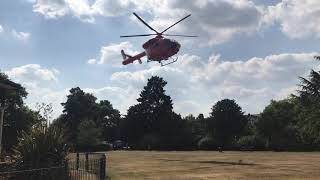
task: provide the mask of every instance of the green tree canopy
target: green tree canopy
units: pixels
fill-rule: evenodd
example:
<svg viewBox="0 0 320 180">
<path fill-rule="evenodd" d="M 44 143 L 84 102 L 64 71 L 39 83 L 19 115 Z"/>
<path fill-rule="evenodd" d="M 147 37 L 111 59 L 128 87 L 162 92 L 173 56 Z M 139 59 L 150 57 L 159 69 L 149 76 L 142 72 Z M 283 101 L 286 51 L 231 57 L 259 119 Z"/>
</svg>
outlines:
<svg viewBox="0 0 320 180">
<path fill-rule="evenodd" d="M 209 119 L 209 131 L 213 136 L 213 138 L 219 147 L 224 148 L 230 146 L 233 142 L 237 140 L 238 136 L 242 133 L 247 123 L 247 120 L 240 106 L 233 100 L 228 99 L 224 99 L 224 100 L 219 101 L 212 107 Z"/>
<path fill-rule="evenodd" d="M 77 134 L 77 130 L 81 119 L 92 119 L 95 115 L 95 111 L 97 110 L 96 101 L 95 103 L 96 99 L 92 94 L 86 93 L 78 87 L 70 89 L 70 93 L 67 97 L 67 101 L 64 103 L 62 103 L 63 108 L 64 108 L 63 112 L 65 115 L 60 117 L 62 118 L 66 118 L 63 120 L 59 120 L 64 123 L 66 128 L 67 128 L 69 143 L 74 144 L 76 144 Z"/>
<path fill-rule="evenodd" d="M 120 137 L 120 127 L 121 117 L 120 112 L 116 109 L 114 109 L 111 103 L 107 100 L 101 100 L 98 105 L 97 103 L 98 108 L 96 120 L 96 124 L 102 129 L 102 137 L 104 137 L 104 140 L 111 141 L 111 142 L 119 139 Z"/>
<path fill-rule="evenodd" d="M 78 129 L 77 144 L 81 146 L 93 146 L 98 144 L 101 140 L 101 129 L 97 127 L 94 121 L 92 120 L 83 120 L 79 125 Z"/>
<path fill-rule="evenodd" d="M 119 128 L 121 119 L 119 111 L 113 108 L 112 104 L 108 100 L 103 100 L 98 103 L 96 102 L 97 98 L 93 95 L 89 93 L 85 93 L 83 90 L 77 87 L 70 89 L 70 93 L 67 97 L 67 101 L 61 105 L 64 107 L 63 113 L 60 117 L 55 120 L 53 124 L 60 127 L 64 128 L 67 134 L 69 143 L 74 145 L 77 144 L 78 129 L 80 124 L 82 120 L 87 119 L 91 119 L 101 130 L 102 136 L 102 140 L 111 141 L 117 140 L 120 136 Z"/>
<path fill-rule="evenodd" d="M 267 142 L 267 148 L 271 148 L 276 150 L 281 149 L 288 149 L 293 146 L 296 146 L 297 142 L 297 138 L 296 136 L 297 132 L 296 125 L 296 118 L 297 114 L 295 104 L 289 99 L 279 101 L 272 101 L 264 110 L 261 114 L 256 125 L 257 125 L 257 129 L 259 134 L 266 138 Z"/>
<path fill-rule="evenodd" d="M 23 87 L 19 84 L 15 83 L 11 81 L 10 80 L 6 74 L 0 72 L 0 82 L 3 83 L 8 84 L 17 88 L 17 89 L 13 91 L 11 90 L 9 91 L 5 89 L 1 88 L 0 89 L 0 105 L 3 106 L 22 106 L 23 104 L 23 100 L 27 95 L 27 93 L 24 87 Z"/>
<path fill-rule="evenodd" d="M 159 142 L 157 147 L 151 147 L 154 148 L 158 148 L 162 149 L 171 148 L 177 145 L 176 142 L 178 135 L 184 127 L 183 121 L 180 116 L 173 112 L 173 107 L 171 97 L 165 94 L 165 90 L 164 88 L 167 83 L 161 77 L 154 76 L 149 79 L 147 84 L 144 88 L 140 94 L 140 96 L 137 100 L 138 104 L 130 107 L 127 114 L 126 119 L 126 125 L 125 125 L 127 134 L 126 137 L 129 142 L 135 147 L 139 147 L 139 144 L 143 143 L 143 139 L 147 139 L 147 142 Z"/>
<path fill-rule="evenodd" d="M 4 117 L 3 132 L 3 144 L 4 148 L 8 151 L 12 151 L 13 146 L 17 144 L 18 140 L 18 136 L 22 131 L 29 132 L 32 126 L 36 123 L 40 121 L 38 112 L 33 111 L 26 106 L 25 106 L 23 101 L 27 94 L 25 88 L 18 84 L 11 81 L 6 74 L 0 72 L 0 82 L 13 86 L 17 90 L 10 91 L 0 88 L 0 106 L 7 107 L 5 111 Z"/>
<path fill-rule="evenodd" d="M 298 85 L 302 88 L 298 91 L 299 95 L 295 97 L 298 99 L 297 103 L 300 111 L 299 116 L 298 126 L 299 126 L 300 137 L 304 145 L 312 149 L 320 149 L 320 71 L 311 70 L 309 77 L 307 78 L 300 77 L 301 83 Z M 318 55 L 317 59 L 320 60 L 320 58 Z"/>
</svg>

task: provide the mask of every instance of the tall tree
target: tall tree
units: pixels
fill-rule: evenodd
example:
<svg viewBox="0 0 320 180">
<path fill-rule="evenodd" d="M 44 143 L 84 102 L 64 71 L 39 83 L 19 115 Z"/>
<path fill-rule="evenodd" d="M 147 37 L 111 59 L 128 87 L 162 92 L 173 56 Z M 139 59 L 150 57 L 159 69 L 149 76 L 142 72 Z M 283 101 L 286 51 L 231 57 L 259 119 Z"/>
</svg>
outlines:
<svg viewBox="0 0 320 180">
<path fill-rule="evenodd" d="M 197 148 L 198 144 L 198 143 L 201 139 L 202 138 L 206 136 L 206 121 L 203 115 L 204 114 L 199 114 L 197 118 L 191 114 L 183 118 L 186 124 L 186 132 L 189 136 L 192 146 L 193 149 Z"/>
<path fill-rule="evenodd" d="M 301 88 L 297 97 L 300 111 L 298 124 L 299 126 L 299 130 L 302 142 L 306 146 L 313 149 L 320 149 L 320 71 L 311 70 L 309 77 L 307 78 L 300 77 L 301 81 L 299 85 Z M 320 58 L 318 55 L 317 59 L 320 60 Z"/>
<path fill-rule="evenodd" d="M 24 87 L 23 87 L 19 84 L 13 83 L 13 82 L 9 80 L 8 76 L 5 74 L 0 72 L 0 82 L 9 83 L 7 84 L 12 84 L 15 86 L 17 86 L 17 90 L 15 91 L 8 91 L 4 89 L 0 89 L 0 103 L 3 107 L 5 105 L 12 106 L 16 106 L 21 107 L 23 104 L 23 99 L 26 98 L 27 94 L 27 93 Z"/>
<path fill-rule="evenodd" d="M 86 146 L 93 146 L 99 143 L 101 139 L 101 129 L 97 127 L 94 121 L 92 120 L 84 120 L 79 124 L 78 131 L 79 133 L 77 137 L 77 144 L 83 147 Z"/>
<path fill-rule="evenodd" d="M 101 140 L 112 141 L 117 140 L 120 136 L 120 122 L 121 118 L 120 113 L 117 109 L 114 109 L 111 103 L 107 100 L 103 100 L 98 103 L 96 102 L 97 98 L 93 95 L 89 93 L 86 93 L 78 87 L 70 89 L 70 93 L 67 97 L 67 101 L 61 105 L 64 107 L 63 113 L 60 117 L 55 120 L 53 124 L 56 126 L 61 127 L 65 129 L 67 134 L 69 143 L 74 145 L 77 144 L 77 140 L 78 130 L 79 124 L 89 119 L 93 120 L 94 122 L 101 130 L 102 135 Z"/>
<path fill-rule="evenodd" d="M 102 136 L 103 140 L 105 140 L 111 142 L 116 140 L 120 138 L 120 125 L 121 117 L 120 112 L 116 109 L 114 109 L 111 103 L 107 100 L 102 100 L 104 101 L 100 101 L 98 105 L 98 109 L 96 123 L 102 130 Z"/>
<path fill-rule="evenodd" d="M 4 117 L 3 128 L 3 142 L 5 150 L 12 150 L 12 147 L 17 144 L 18 139 L 18 135 L 23 131 L 28 132 L 34 124 L 38 122 L 38 114 L 25 106 L 23 101 L 27 94 L 25 88 L 18 84 L 11 81 L 6 74 L 0 72 L 0 82 L 5 83 L 10 85 L 11 84 L 18 89 L 14 91 L 8 91 L 0 88 L 0 106 L 5 106 L 7 107 L 5 111 Z"/>
<path fill-rule="evenodd" d="M 310 74 L 308 79 L 303 77 L 300 77 L 301 82 L 299 86 L 301 87 L 301 90 L 299 90 L 299 96 L 301 100 L 301 102 L 305 104 L 306 105 L 311 105 L 315 103 L 319 102 L 320 96 L 320 71 L 318 72 L 311 70 Z"/>
<path fill-rule="evenodd" d="M 172 103 L 170 96 L 166 95 L 164 88 L 167 83 L 161 77 L 154 76 L 149 79 L 147 84 L 144 88 L 140 94 L 140 96 L 137 100 L 138 104 L 133 106 L 129 108 L 126 119 L 126 127 L 129 128 L 127 137 L 129 142 L 133 145 L 137 147 L 142 144 L 145 148 L 145 142 L 142 141 L 147 139 L 146 143 L 151 142 L 157 142 L 158 147 L 151 147 L 154 148 L 166 149 L 171 148 L 176 145 L 176 138 L 178 138 L 179 128 L 183 127 L 183 122 L 180 116 L 174 113 Z M 148 147 L 152 146 L 149 144 Z"/>
<path fill-rule="evenodd" d="M 76 144 L 78 126 L 83 119 L 93 119 L 96 115 L 97 109 L 96 98 L 92 94 L 86 93 L 78 87 L 70 89 L 70 93 L 67 97 L 67 101 L 64 103 L 62 103 L 63 109 L 64 107 L 63 114 L 64 112 L 65 116 L 60 116 L 66 119 L 61 121 L 64 123 L 68 133 L 68 139 L 69 143 L 74 144 Z"/>
<path fill-rule="evenodd" d="M 222 147 L 220 148 L 225 148 L 231 145 L 232 145 L 233 142 L 237 140 L 238 136 L 242 133 L 247 123 L 247 120 L 240 106 L 233 100 L 228 99 L 224 99 L 224 100 L 219 101 L 212 107 L 209 120 L 209 130 L 213 136 L 214 139 L 218 146 Z"/>
<path fill-rule="evenodd" d="M 296 118 L 297 114 L 295 109 L 295 105 L 290 99 L 286 99 L 281 101 L 273 101 L 265 108 L 257 122 L 257 129 L 259 134 L 266 138 L 267 142 L 266 147 L 276 150 L 295 148 L 297 145 L 297 139 L 296 135 L 297 133 L 296 122 Z"/>
</svg>

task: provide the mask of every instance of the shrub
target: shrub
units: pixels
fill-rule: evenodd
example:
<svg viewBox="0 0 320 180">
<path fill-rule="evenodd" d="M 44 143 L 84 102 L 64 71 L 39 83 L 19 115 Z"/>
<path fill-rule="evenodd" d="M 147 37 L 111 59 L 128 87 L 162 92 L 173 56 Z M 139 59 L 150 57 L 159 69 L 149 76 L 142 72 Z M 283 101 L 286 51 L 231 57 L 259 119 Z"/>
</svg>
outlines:
<svg viewBox="0 0 320 180">
<path fill-rule="evenodd" d="M 202 150 L 208 150 L 217 149 L 217 145 L 214 140 L 211 136 L 207 135 L 198 142 L 198 148 Z"/>
<path fill-rule="evenodd" d="M 265 141 L 261 138 L 254 135 L 250 135 L 248 136 L 244 136 L 240 138 L 239 139 L 236 143 L 239 149 L 242 150 L 261 150 L 265 148 Z"/>
<path fill-rule="evenodd" d="M 159 148 L 160 141 L 157 135 L 151 134 L 146 134 L 141 138 L 140 143 L 140 148 L 148 150 L 160 149 Z"/>
<path fill-rule="evenodd" d="M 67 150 L 64 137 L 62 131 L 56 128 L 33 128 L 30 133 L 23 132 L 18 140 L 18 143 L 15 149 L 16 156 L 15 157 L 17 162 L 20 167 L 27 168 L 39 168 L 55 166 L 60 165 L 64 162 L 67 154 Z"/>
</svg>

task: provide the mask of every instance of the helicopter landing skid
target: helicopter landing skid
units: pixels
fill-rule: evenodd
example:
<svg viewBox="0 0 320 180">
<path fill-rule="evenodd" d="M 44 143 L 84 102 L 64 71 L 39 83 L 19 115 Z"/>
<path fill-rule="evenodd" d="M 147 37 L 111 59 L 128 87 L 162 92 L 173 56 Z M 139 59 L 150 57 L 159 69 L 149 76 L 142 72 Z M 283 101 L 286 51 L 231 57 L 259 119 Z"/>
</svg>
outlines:
<svg viewBox="0 0 320 180">
<path fill-rule="evenodd" d="M 173 59 L 171 56 L 172 61 L 168 63 L 164 64 L 161 62 L 159 63 L 161 63 L 161 67 L 174 63 L 178 60 L 178 56 L 176 59 Z"/>
</svg>

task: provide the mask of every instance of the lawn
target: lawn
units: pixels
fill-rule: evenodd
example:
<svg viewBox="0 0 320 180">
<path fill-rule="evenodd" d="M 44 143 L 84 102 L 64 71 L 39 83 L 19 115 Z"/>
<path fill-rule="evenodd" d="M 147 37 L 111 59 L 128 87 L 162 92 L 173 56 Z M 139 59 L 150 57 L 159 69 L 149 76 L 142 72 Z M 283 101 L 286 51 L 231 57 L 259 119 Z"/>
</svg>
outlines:
<svg viewBox="0 0 320 180">
<path fill-rule="evenodd" d="M 174 180 L 181 179 L 266 179 L 320 179 L 320 153 L 316 152 L 228 152 L 221 153 L 213 151 L 171 152 L 145 151 L 113 151 L 107 153 L 107 168 L 108 174 L 111 179 L 159 179 L 170 179 Z"/>
</svg>

